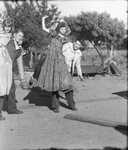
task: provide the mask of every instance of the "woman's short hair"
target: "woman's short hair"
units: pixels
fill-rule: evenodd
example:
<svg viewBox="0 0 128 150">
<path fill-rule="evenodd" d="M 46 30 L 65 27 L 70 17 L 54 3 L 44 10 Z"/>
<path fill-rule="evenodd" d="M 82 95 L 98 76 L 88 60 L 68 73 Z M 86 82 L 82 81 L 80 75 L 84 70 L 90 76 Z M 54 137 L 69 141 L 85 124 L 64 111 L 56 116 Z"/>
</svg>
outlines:
<svg viewBox="0 0 128 150">
<path fill-rule="evenodd" d="M 12 27 L 14 24 L 14 22 L 12 18 L 8 17 L 4 19 L 3 24 L 4 27 Z"/>
<path fill-rule="evenodd" d="M 14 32 L 14 21 L 12 18 L 8 17 L 4 19 L 3 22 L 3 28 L 7 27 L 11 27 L 11 31 L 9 32 L 13 32 L 12 31 Z"/>
<path fill-rule="evenodd" d="M 61 22 L 57 25 L 56 29 L 56 33 L 57 31 L 59 33 L 60 28 L 67 27 L 66 23 L 65 22 Z"/>
</svg>

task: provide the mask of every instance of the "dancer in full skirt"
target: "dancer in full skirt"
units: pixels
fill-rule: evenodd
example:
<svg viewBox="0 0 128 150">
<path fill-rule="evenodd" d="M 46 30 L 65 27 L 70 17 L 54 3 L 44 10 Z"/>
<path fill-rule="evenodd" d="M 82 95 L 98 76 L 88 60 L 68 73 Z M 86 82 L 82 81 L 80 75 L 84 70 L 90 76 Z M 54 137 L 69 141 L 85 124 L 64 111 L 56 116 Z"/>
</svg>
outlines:
<svg viewBox="0 0 128 150">
<path fill-rule="evenodd" d="M 47 29 L 45 25 L 45 19 L 49 16 L 44 16 L 42 19 L 42 26 L 43 30 L 47 32 L 49 35 L 49 43 L 45 51 L 45 57 L 44 61 L 40 60 L 42 63 L 39 71 L 39 68 L 38 71 L 38 75 L 36 75 L 36 83 L 33 83 L 33 86 L 35 86 L 39 87 L 43 90 L 48 91 L 52 93 L 52 106 L 53 110 L 55 113 L 59 113 L 60 112 L 59 109 L 60 104 L 59 97 L 59 91 L 63 91 L 65 94 L 66 99 L 68 104 L 69 109 L 76 111 L 77 109 L 75 106 L 75 102 L 73 96 L 73 89 L 72 78 L 67 66 L 64 55 L 63 55 L 62 51 L 62 47 L 64 43 L 68 42 L 67 34 L 68 35 L 70 31 L 70 30 L 66 23 L 67 22 L 62 21 L 58 23 L 59 24 L 55 27 L 52 26 L 51 28 Z M 34 74 L 33 77 L 32 76 L 31 81 L 34 77 Z"/>
</svg>

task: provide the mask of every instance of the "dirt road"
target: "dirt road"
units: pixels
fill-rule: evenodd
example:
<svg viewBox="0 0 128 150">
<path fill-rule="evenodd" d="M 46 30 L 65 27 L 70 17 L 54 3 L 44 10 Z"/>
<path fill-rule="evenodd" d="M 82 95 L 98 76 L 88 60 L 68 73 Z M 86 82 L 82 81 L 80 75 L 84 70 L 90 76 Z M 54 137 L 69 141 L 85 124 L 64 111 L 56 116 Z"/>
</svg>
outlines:
<svg viewBox="0 0 128 150">
<path fill-rule="evenodd" d="M 126 77 L 110 76 L 104 76 L 97 75 L 84 80 L 84 82 L 80 82 L 77 77 L 73 78 L 74 82 L 75 90 L 74 97 L 78 111 L 74 112 L 68 109 L 66 101 L 62 98 L 60 99 L 61 103 L 60 109 L 60 113 L 56 114 L 51 109 L 50 97 L 47 95 L 43 95 L 35 91 L 24 90 L 18 87 L 16 92 L 16 96 L 18 101 L 17 105 L 19 109 L 23 111 L 24 113 L 20 115 L 10 115 L 3 111 L 3 116 L 5 116 L 6 120 L 0 122 L 0 150 L 7 150 L 30 149 L 48 149 L 52 148 L 79 149 L 96 149 L 119 148 L 124 149 L 127 145 L 126 138 L 127 140 L 126 132 L 111 127 L 107 127 L 94 124 L 77 121 L 63 118 L 66 114 L 76 114 L 81 115 L 113 121 L 117 121 L 122 123 L 126 123 L 127 119 L 127 97 L 126 93 L 127 89 L 127 81 Z M 64 97 L 63 93 L 60 94 Z M 18 84 L 18 81 L 15 82 Z"/>
</svg>

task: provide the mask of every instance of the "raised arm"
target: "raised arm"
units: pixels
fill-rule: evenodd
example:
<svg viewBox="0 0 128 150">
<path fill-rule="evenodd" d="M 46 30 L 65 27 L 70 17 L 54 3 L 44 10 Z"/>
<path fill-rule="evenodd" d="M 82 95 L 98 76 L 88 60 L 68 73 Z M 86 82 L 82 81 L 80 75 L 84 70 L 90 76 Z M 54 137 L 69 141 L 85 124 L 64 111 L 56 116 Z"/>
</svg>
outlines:
<svg viewBox="0 0 128 150">
<path fill-rule="evenodd" d="M 49 33 L 50 32 L 48 28 L 46 28 L 45 21 L 45 19 L 49 16 L 45 16 L 43 17 L 42 18 L 42 29 L 47 32 Z"/>
</svg>

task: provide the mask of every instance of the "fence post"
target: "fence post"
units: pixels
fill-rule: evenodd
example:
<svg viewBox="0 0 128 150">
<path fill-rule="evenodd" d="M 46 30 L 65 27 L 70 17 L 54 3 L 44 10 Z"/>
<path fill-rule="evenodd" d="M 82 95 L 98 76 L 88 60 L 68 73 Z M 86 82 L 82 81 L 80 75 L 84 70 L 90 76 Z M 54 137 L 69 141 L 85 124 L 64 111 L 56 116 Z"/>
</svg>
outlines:
<svg viewBox="0 0 128 150">
<path fill-rule="evenodd" d="M 110 54 L 111 59 L 114 55 L 114 52 L 113 45 L 111 45 Z"/>
</svg>

